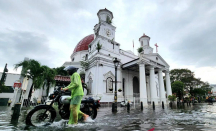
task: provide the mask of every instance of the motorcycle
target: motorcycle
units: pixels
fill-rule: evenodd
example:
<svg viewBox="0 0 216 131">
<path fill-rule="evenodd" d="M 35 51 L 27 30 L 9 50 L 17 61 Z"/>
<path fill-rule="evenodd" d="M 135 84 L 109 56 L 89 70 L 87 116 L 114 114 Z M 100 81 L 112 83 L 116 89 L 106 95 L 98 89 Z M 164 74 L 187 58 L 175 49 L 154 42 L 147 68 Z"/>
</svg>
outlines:
<svg viewBox="0 0 216 131">
<path fill-rule="evenodd" d="M 58 103 L 59 115 L 60 115 L 62 119 L 67 120 L 69 119 L 70 113 L 69 106 L 70 108 L 70 95 L 64 95 L 65 93 L 64 91 L 54 90 L 54 92 L 53 93 L 49 95 L 49 99 L 52 100 L 50 104 L 49 105 L 43 104 L 39 105 L 35 107 L 27 114 L 26 121 L 26 125 L 36 126 L 40 126 L 48 123 L 52 123 L 55 120 L 56 116 L 56 111 L 53 107 L 54 102 Z M 88 115 L 93 119 L 95 119 L 97 115 L 97 108 L 101 107 L 100 106 L 99 100 L 95 100 L 92 98 L 88 98 L 86 99 L 81 101 L 80 110 L 84 113 Z"/>
<path fill-rule="evenodd" d="M 128 103 L 127 99 L 126 101 L 122 101 L 120 104 L 121 107 L 126 107 Z M 129 103 L 131 107 L 133 103 L 131 102 L 129 102 Z"/>
</svg>

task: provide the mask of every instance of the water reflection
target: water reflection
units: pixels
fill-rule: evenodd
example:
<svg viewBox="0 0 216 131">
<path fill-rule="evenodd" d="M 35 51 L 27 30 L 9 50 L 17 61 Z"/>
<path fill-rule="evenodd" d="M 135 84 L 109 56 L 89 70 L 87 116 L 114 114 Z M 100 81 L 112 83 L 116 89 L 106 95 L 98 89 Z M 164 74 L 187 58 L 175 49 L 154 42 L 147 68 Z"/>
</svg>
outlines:
<svg viewBox="0 0 216 131">
<path fill-rule="evenodd" d="M 98 111 L 98 115 L 95 121 L 79 123 L 79 124 L 75 126 L 71 126 L 67 125 L 67 121 L 61 120 L 58 116 L 54 123 L 46 126 L 34 127 L 27 127 L 25 124 L 25 116 L 29 110 L 22 110 L 20 118 L 18 123 L 10 123 L 11 111 L 8 107 L 0 107 L 0 130 L 42 130 L 40 131 L 46 130 L 46 131 L 50 130 L 59 131 L 64 130 L 68 131 L 72 129 L 76 131 L 85 130 L 92 130 L 90 131 L 99 130 L 148 130 L 154 128 L 157 130 L 216 130 L 216 123 L 215 119 L 216 115 L 216 106 L 213 105 L 201 104 L 198 105 L 190 106 L 186 106 L 178 108 L 174 107 L 171 110 L 168 106 L 163 110 L 161 106 L 156 106 L 156 110 L 152 110 L 152 106 L 145 107 L 143 111 L 140 110 L 140 108 L 136 109 L 131 109 L 130 113 L 126 112 L 126 108 L 118 108 L 118 113 L 112 115 L 111 108 L 107 107 L 108 108 L 100 108 Z"/>
</svg>

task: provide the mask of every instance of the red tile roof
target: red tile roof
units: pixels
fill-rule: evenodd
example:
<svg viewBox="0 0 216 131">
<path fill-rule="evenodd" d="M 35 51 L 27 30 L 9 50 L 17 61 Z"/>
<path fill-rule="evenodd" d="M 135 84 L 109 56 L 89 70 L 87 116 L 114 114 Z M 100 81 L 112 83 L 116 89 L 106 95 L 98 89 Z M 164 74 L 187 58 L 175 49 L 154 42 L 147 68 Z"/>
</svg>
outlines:
<svg viewBox="0 0 216 131">
<path fill-rule="evenodd" d="M 73 53 L 84 50 L 88 50 L 88 46 L 94 39 L 94 34 L 90 34 L 92 35 L 89 35 L 83 38 L 76 46 L 73 52 Z"/>
</svg>

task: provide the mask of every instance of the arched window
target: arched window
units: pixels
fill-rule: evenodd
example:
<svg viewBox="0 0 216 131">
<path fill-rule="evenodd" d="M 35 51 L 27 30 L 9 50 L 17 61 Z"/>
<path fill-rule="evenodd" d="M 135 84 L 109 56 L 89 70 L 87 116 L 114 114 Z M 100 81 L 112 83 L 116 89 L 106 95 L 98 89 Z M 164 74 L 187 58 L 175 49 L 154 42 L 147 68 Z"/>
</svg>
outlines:
<svg viewBox="0 0 216 131">
<path fill-rule="evenodd" d="M 113 90 L 111 92 L 110 89 L 113 89 L 113 80 L 111 77 L 108 77 L 106 80 L 106 92 L 109 93 L 113 93 Z"/>
<path fill-rule="evenodd" d="M 92 85 L 93 81 L 91 77 L 90 77 L 87 83 L 88 87 L 87 95 L 94 93 L 92 91 Z"/>
</svg>

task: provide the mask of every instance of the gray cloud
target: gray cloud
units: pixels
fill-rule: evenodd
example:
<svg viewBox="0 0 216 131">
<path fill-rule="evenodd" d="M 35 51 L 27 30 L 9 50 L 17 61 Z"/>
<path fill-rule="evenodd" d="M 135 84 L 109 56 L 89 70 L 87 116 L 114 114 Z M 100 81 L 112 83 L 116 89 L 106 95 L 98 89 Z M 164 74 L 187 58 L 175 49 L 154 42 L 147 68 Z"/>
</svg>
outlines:
<svg viewBox="0 0 216 131">
<path fill-rule="evenodd" d="M 29 32 L 16 31 L 10 30 L 8 30 L 4 32 L 0 32 L 0 53 L 1 55 L 0 60 L 3 65 L 0 66 L 2 66 L 6 63 L 8 63 L 9 68 L 12 69 L 14 64 L 15 64 L 25 59 L 24 58 L 24 57 L 28 57 L 32 59 L 35 59 L 41 62 L 41 64 L 46 65 L 52 66 L 53 62 L 52 61 L 56 55 L 54 54 L 57 52 L 52 51 L 49 47 L 47 43 L 49 42 L 46 36 L 35 33 Z"/>
<path fill-rule="evenodd" d="M 93 1 L 80 0 L 80 1 L 71 0 L 57 1 L 50 1 L 46 0 L 42 1 L 6 1 L 0 1 L 0 53 L 2 57 L 0 59 L 2 63 L 6 63 L 8 60 L 11 65 L 19 61 L 24 59 L 25 56 L 32 58 L 38 59 L 42 64 L 46 64 L 50 66 L 61 66 L 65 61 L 70 60 L 70 56 L 77 43 L 84 37 L 93 33 L 93 26 L 98 23 L 97 13 L 99 9 L 106 8 L 113 12 L 114 16 L 113 24 L 117 27 L 116 32 L 116 40 L 121 44 L 121 48 L 127 50 L 131 50 L 132 46 L 132 40 L 135 40 L 135 52 L 139 46 L 138 39 L 144 32 L 151 37 L 151 45 L 153 48 L 155 43 L 158 43 L 160 55 L 169 63 L 176 63 L 180 65 L 194 65 L 198 67 L 207 66 L 215 66 L 216 63 L 212 60 L 216 59 L 214 54 L 216 45 L 215 46 L 216 39 L 214 35 L 216 31 L 215 25 L 216 21 L 216 3 L 214 0 L 202 1 L 198 0 L 164 1 L 152 2 L 154 1 L 120 1 L 116 0 L 111 2 L 107 0 L 101 1 L 97 0 Z M 1 68 L 5 64 L 1 64 Z"/>
</svg>

